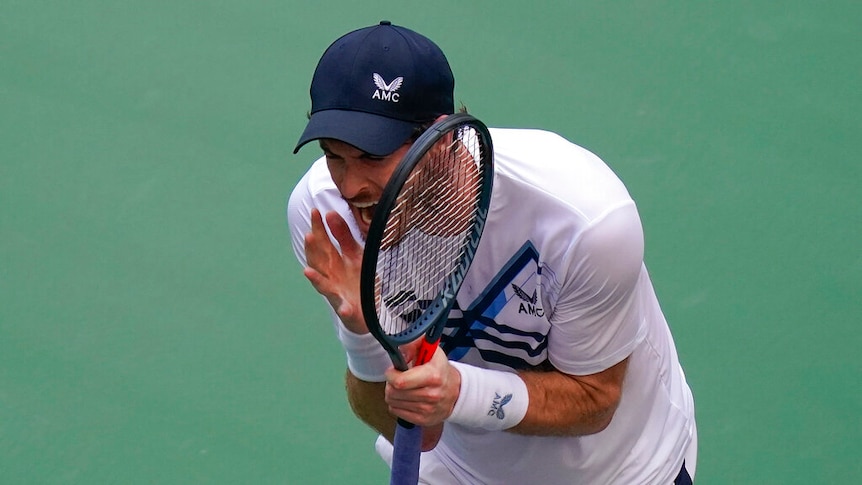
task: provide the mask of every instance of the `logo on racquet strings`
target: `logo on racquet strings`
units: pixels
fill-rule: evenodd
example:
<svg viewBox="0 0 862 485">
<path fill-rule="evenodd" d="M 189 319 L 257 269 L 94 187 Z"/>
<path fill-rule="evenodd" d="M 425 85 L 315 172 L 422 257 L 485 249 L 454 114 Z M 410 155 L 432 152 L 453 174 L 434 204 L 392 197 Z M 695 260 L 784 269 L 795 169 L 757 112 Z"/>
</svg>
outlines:
<svg viewBox="0 0 862 485">
<path fill-rule="evenodd" d="M 403 77 L 397 77 L 392 82 L 387 84 L 382 76 L 377 73 L 373 73 L 373 80 L 378 89 L 372 94 L 372 99 L 379 99 L 385 101 L 389 101 L 398 104 L 400 96 L 397 92 L 403 84 Z"/>
</svg>

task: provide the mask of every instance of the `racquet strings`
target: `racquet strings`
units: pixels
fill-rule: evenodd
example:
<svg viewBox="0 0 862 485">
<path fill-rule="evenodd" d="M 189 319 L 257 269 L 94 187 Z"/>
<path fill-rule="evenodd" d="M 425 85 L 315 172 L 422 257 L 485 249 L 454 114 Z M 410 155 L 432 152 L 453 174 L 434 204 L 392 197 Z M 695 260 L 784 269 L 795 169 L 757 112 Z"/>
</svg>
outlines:
<svg viewBox="0 0 862 485">
<path fill-rule="evenodd" d="M 461 126 L 452 132 L 445 134 L 430 148 L 416 165 L 401 188 L 386 221 L 376 267 L 376 299 L 377 313 L 382 331 L 392 336 L 409 330 L 429 305 L 444 289 L 448 278 L 461 264 L 477 214 L 482 188 L 482 171 L 487 169 L 482 163 L 483 147 L 475 129 L 469 126 Z"/>
</svg>

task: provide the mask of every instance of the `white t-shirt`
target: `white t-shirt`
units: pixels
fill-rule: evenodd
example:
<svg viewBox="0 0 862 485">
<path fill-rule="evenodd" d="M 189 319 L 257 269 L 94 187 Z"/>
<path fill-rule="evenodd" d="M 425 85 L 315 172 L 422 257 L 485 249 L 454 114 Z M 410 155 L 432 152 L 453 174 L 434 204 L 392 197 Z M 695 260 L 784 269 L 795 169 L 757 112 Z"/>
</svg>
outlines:
<svg viewBox="0 0 862 485">
<path fill-rule="evenodd" d="M 495 155 L 494 191 L 484 234 L 451 314 L 441 342 L 450 359 L 485 368 L 513 371 L 548 364 L 572 376 L 598 373 L 630 357 L 619 406 L 608 428 L 596 434 L 578 437 L 539 437 L 472 429 L 447 422 L 439 445 L 429 453 L 462 483 L 621 484 L 671 483 L 682 465 L 683 457 L 695 431 L 693 398 L 679 363 L 673 340 L 643 263 L 643 234 L 637 208 L 620 180 L 599 157 L 551 132 L 535 130 L 491 129 Z M 358 241 L 361 234 L 321 160 L 317 160 L 292 193 L 287 214 L 297 257 L 304 264 L 303 236 L 310 230 L 309 214 L 312 207 L 341 212 Z"/>
</svg>

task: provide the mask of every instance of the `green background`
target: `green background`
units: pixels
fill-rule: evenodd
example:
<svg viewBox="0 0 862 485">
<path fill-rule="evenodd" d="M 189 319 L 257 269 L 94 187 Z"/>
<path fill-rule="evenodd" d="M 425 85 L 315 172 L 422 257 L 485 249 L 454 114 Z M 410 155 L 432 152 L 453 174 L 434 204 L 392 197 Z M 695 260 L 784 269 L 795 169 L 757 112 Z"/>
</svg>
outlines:
<svg viewBox="0 0 862 485">
<path fill-rule="evenodd" d="M 180 1 L 174 0 L 70 1 L 3 0 L 0 4 L 0 484 L 386 483 L 387 471 L 372 449 L 373 434 L 350 415 L 342 390 L 344 360 L 320 299 L 304 280 L 290 248 L 284 214 L 287 194 L 317 153 L 291 154 L 309 107 L 308 82 L 321 51 L 338 35 L 385 18 L 427 34 L 447 52 L 458 82 L 457 98 L 489 125 L 549 128 L 598 153 L 617 171 L 639 203 L 647 238 L 646 258 L 696 398 L 700 443 L 697 483 L 862 483 L 862 383 L 860 201 L 862 3 L 854 1 L 480 1 L 400 2 Z"/>
</svg>

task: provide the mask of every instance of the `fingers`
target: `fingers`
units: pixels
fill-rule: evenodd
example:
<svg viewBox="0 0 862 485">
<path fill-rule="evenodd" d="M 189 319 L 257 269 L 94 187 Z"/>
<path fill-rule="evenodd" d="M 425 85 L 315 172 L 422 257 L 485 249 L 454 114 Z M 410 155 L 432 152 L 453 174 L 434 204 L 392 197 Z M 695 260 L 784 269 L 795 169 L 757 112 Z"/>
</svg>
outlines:
<svg viewBox="0 0 862 485">
<path fill-rule="evenodd" d="M 311 231 L 305 235 L 305 246 L 307 266 L 303 271 L 305 276 L 316 290 L 325 297 L 348 329 L 357 333 L 368 332 L 367 327 L 361 313 L 361 305 L 359 299 L 359 278 L 362 250 L 350 231 L 349 227 L 342 217 L 334 212 L 327 213 L 325 219 L 317 208 L 311 210 Z M 338 250 L 327 232 L 327 226 L 343 251 Z"/>
<path fill-rule="evenodd" d="M 399 348 L 405 361 L 409 364 L 414 364 L 418 349 L 421 347 L 422 343 L 425 339 L 421 338 L 414 341 L 401 345 Z"/>
<path fill-rule="evenodd" d="M 329 278 L 345 272 L 345 262 L 351 267 L 361 264 L 362 249 L 351 233 L 349 227 L 342 217 L 334 211 L 326 214 L 326 226 L 320 211 L 312 208 L 311 217 L 312 229 L 305 237 L 305 246 L 307 265 L 317 271 L 322 278 Z M 326 229 L 327 225 L 341 248 L 341 254 L 330 239 Z M 308 274 L 305 275 L 311 279 Z"/>
<path fill-rule="evenodd" d="M 387 383 L 385 393 L 385 399 L 391 412 L 397 416 L 423 426 L 435 425 L 444 421 L 451 413 L 460 390 L 460 375 L 449 363 L 445 353 L 438 348 L 431 361 L 426 364 L 414 367 L 408 371 L 400 372 L 391 368 L 386 373 Z"/>
<path fill-rule="evenodd" d="M 304 275 L 316 290 L 327 298 L 336 307 L 338 300 L 338 294 L 339 275 L 342 271 L 341 258 L 328 235 L 320 211 L 312 208 L 311 215 L 311 231 L 305 235 L 305 247 L 307 266 L 303 271 Z"/>
<path fill-rule="evenodd" d="M 311 212 L 311 234 L 318 238 L 322 238 L 326 237 L 326 229 L 323 223 L 322 215 L 318 209 L 313 208 Z"/>
<path fill-rule="evenodd" d="M 341 215 L 334 211 L 326 213 L 326 222 L 333 236 L 339 244 L 345 257 L 356 258 L 361 258 L 362 252 L 361 247 L 352 234 L 348 225 Z"/>
<path fill-rule="evenodd" d="M 320 212 L 314 208 L 311 213 L 311 231 L 305 235 L 304 243 L 308 267 L 321 271 L 329 265 L 331 257 L 335 249 L 328 237 Z"/>
<path fill-rule="evenodd" d="M 318 209 L 314 208 L 311 212 L 311 221 L 312 225 L 310 233 L 306 235 L 305 245 L 306 253 L 311 249 L 315 249 L 322 248 L 335 250 L 335 247 L 332 243 L 326 230 L 327 226 L 332 235 L 338 243 L 341 248 L 341 252 L 346 256 L 352 258 L 361 258 L 362 248 L 356 240 L 353 235 L 348 224 L 340 214 L 334 211 L 326 212 L 325 219 L 326 224 L 324 224 L 324 218 Z"/>
<path fill-rule="evenodd" d="M 308 267 L 303 270 L 304 277 L 305 276 L 316 291 L 328 299 L 331 305 L 337 310 L 340 305 L 340 299 L 338 293 L 338 289 L 331 279 L 328 278 L 312 267 Z"/>
<path fill-rule="evenodd" d="M 437 347 L 430 361 L 422 365 L 415 365 L 407 371 L 402 372 L 391 367 L 386 375 L 387 381 L 394 389 L 408 391 L 430 386 L 438 386 L 444 384 L 451 366 L 445 353 L 441 348 Z M 400 349 L 408 362 L 410 362 L 421 344 L 419 340 L 403 345 Z"/>
</svg>

